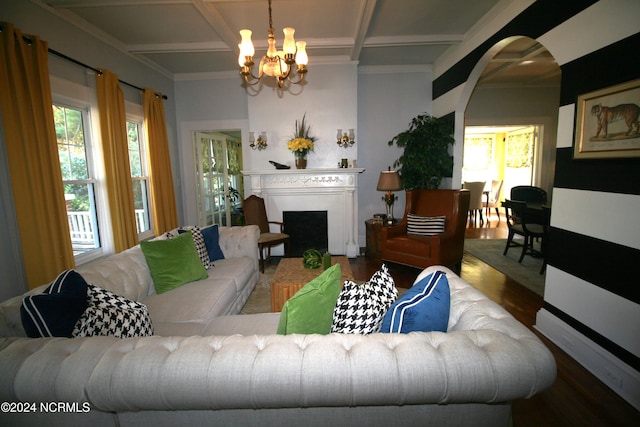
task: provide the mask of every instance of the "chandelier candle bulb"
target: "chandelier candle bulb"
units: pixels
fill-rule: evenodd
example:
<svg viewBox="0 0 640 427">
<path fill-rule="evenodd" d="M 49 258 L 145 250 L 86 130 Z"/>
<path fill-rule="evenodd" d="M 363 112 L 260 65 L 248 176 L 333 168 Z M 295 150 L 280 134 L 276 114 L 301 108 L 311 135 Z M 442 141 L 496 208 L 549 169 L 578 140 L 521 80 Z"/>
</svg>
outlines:
<svg viewBox="0 0 640 427">
<path fill-rule="evenodd" d="M 284 54 L 293 56 L 296 52 L 296 44 L 294 39 L 294 35 L 295 29 L 290 27 L 288 27 L 283 29 L 284 36 L 283 49 Z"/>
<path fill-rule="evenodd" d="M 271 0 L 268 0 L 269 21 L 268 38 L 268 48 L 266 54 L 260 59 L 257 76 L 253 74 L 253 70 L 255 49 L 251 40 L 251 31 L 246 29 L 240 30 L 241 38 L 238 61 L 240 68 L 240 73 L 248 85 L 255 85 L 259 83 L 264 75 L 274 77 L 279 88 L 284 88 L 286 80 L 293 84 L 300 84 L 304 80 L 307 68 L 308 59 L 305 42 L 296 42 L 294 38 L 295 29 L 291 27 L 283 28 L 284 38 L 282 51 L 277 50 L 272 21 Z M 293 66 L 297 62 L 298 81 L 292 80 L 291 73 Z"/>
<path fill-rule="evenodd" d="M 296 62 L 299 65 L 299 71 L 297 72 L 301 72 L 300 67 L 305 67 L 308 63 L 308 57 L 306 51 L 306 42 L 304 41 L 299 41 L 295 43 L 297 47 Z"/>
<path fill-rule="evenodd" d="M 252 31 L 247 29 L 240 30 L 242 40 L 239 46 L 240 48 L 240 56 L 243 58 L 249 57 L 253 57 L 255 53 L 255 49 L 251 39 Z"/>
</svg>

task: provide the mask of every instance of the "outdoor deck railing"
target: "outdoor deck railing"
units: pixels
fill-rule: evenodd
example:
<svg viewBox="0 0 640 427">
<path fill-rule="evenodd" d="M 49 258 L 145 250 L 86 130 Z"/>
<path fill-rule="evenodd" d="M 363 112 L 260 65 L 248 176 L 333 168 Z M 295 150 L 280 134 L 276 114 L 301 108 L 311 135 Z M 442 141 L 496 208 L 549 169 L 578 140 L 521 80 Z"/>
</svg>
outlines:
<svg viewBox="0 0 640 427">
<path fill-rule="evenodd" d="M 67 211 L 67 215 L 71 236 L 72 244 L 77 244 L 82 245 L 95 243 L 95 228 L 92 219 L 91 212 L 86 211 L 74 212 Z M 136 209 L 135 212 L 137 232 L 140 233 L 148 228 L 144 210 L 140 209 Z"/>
</svg>

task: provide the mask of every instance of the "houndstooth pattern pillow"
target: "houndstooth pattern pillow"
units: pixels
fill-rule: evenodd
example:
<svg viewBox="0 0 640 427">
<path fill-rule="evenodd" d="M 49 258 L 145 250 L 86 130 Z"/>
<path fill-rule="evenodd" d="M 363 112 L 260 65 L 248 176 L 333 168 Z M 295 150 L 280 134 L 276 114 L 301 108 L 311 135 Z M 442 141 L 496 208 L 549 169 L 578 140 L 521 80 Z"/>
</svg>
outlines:
<svg viewBox="0 0 640 427">
<path fill-rule="evenodd" d="M 147 308 L 144 304 L 122 297 L 102 288 L 89 284 L 87 294 L 89 305 L 76 324 L 72 333 L 72 337 L 103 336 L 114 336 L 120 338 L 147 336 L 153 335 L 153 326 Z"/>
<path fill-rule="evenodd" d="M 190 227 L 183 227 L 177 230 L 179 234 L 185 233 L 191 231 L 193 238 L 195 247 L 197 251 L 199 257 L 205 269 L 209 269 L 212 265 L 205 243 L 204 237 L 199 226 L 194 226 Z M 167 238 L 172 238 L 177 236 L 169 232 L 166 233 Z"/>
<path fill-rule="evenodd" d="M 338 298 L 333 314 L 332 333 L 351 333 L 368 334 L 378 332 L 387 311 L 391 305 L 397 298 L 398 292 L 393 279 L 389 274 L 387 266 L 383 264 L 381 268 L 374 274 L 368 282 L 359 285 L 351 281 L 345 281 L 343 288 Z"/>
</svg>

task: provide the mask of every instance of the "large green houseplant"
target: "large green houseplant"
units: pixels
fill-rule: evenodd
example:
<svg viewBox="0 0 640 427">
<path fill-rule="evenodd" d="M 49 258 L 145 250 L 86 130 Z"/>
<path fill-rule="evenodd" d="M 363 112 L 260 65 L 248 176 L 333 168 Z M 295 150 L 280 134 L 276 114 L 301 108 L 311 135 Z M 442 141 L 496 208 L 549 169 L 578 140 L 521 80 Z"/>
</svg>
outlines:
<svg viewBox="0 0 640 427">
<path fill-rule="evenodd" d="M 412 119 L 409 129 L 397 135 L 388 142 L 389 146 L 395 145 L 404 149 L 403 153 L 392 165 L 397 168 L 402 180 L 403 187 L 407 189 L 428 188 L 438 188 L 444 176 L 452 176 L 453 164 L 453 158 L 449 153 L 449 147 L 454 143 L 452 122 L 437 118 L 423 113 Z"/>
</svg>

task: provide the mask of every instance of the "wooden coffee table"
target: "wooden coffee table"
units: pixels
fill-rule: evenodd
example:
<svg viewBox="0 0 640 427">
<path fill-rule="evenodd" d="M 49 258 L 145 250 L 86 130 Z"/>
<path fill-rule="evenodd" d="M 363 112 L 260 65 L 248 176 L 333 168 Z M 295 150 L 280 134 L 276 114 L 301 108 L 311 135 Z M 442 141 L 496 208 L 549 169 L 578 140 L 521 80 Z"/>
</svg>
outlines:
<svg viewBox="0 0 640 427">
<path fill-rule="evenodd" d="M 308 269 L 303 266 L 303 258 L 284 258 L 280 260 L 271 285 L 271 298 L 272 312 L 280 312 L 285 302 L 307 283 L 316 278 L 325 271 L 322 267 L 315 269 Z M 338 263 L 341 267 L 341 285 L 346 280 L 355 280 L 349 263 L 349 259 L 345 256 L 331 256 L 332 265 Z"/>
</svg>

